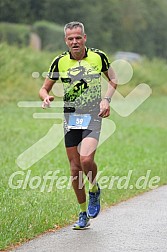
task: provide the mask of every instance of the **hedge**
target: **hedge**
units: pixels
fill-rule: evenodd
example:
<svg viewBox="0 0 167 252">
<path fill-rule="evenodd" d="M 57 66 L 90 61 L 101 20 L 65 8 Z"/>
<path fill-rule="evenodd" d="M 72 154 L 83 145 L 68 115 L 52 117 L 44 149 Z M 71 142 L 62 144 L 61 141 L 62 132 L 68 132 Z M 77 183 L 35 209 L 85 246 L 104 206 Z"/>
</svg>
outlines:
<svg viewBox="0 0 167 252">
<path fill-rule="evenodd" d="M 31 30 L 30 26 L 21 24 L 17 24 L 1 22 L 0 25 L 0 42 L 6 42 L 10 45 L 16 45 L 20 47 L 28 46 L 30 41 L 30 34 Z"/>
<path fill-rule="evenodd" d="M 38 34 L 41 39 L 42 43 L 42 48 L 43 50 L 54 51 L 64 51 L 66 48 L 64 41 L 64 34 L 63 27 L 54 23 L 49 22 L 45 21 L 38 21 L 33 25 L 32 30 L 32 31 Z"/>
</svg>

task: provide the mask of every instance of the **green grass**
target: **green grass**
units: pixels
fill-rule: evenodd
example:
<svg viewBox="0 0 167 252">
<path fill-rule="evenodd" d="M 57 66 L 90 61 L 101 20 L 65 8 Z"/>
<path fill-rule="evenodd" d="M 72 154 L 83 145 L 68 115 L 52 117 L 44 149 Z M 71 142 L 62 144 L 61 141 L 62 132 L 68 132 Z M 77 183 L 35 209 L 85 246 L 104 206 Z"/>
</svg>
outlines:
<svg viewBox="0 0 167 252">
<path fill-rule="evenodd" d="M 53 171 L 60 170 L 59 176 L 70 176 L 69 164 L 66 156 L 63 139 L 57 148 L 52 151 L 28 169 L 31 173 L 24 190 L 22 184 L 20 189 L 11 189 L 8 183 L 11 175 L 15 172 L 19 171 L 24 173 L 17 176 L 14 181 L 15 185 L 21 180 L 25 181 L 27 170 L 24 171 L 18 167 L 15 161 L 20 154 L 45 135 L 54 123 L 54 119 L 32 119 L 33 112 L 44 112 L 39 108 L 19 108 L 16 102 L 24 100 L 39 100 L 38 95 L 38 90 L 43 80 L 42 78 L 35 80 L 30 76 L 32 72 L 39 68 L 39 72 L 46 71 L 47 65 L 45 61 L 46 55 L 50 59 L 52 55 L 44 53 L 38 54 L 38 59 L 34 56 L 32 51 L 20 50 L 4 46 L 4 60 L 2 80 L 1 85 L 0 128 L 1 132 L 0 139 L 1 150 L 0 155 L 1 164 L 0 169 L 1 178 L 0 183 L 0 249 L 4 249 L 13 244 L 19 243 L 32 238 L 48 230 L 56 229 L 72 223 L 76 220 L 78 213 L 78 205 L 74 193 L 72 189 L 57 189 L 55 183 L 51 192 L 47 191 L 49 187 L 49 182 L 42 193 L 40 185 L 37 189 L 32 190 L 29 183 L 34 176 L 38 176 L 42 179 L 48 171 Z M 111 182 L 112 176 L 127 176 L 130 169 L 132 173 L 129 184 L 127 189 L 119 189 L 116 180 L 110 190 L 108 187 L 110 182 L 106 183 L 107 187 L 102 190 L 102 209 L 134 196 L 150 189 L 147 182 L 146 188 L 136 189 L 136 181 L 150 170 L 149 180 L 155 176 L 159 176 L 160 180 L 156 185 L 160 186 L 167 183 L 167 143 L 166 139 L 167 131 L 166 125 L 167 121 L 166 116 L 167 101 L 166 97 L 161 94 L 161 87 L 164 88 L 164 77 L 159 81 L 159 96 L 154 94 L 148 99 L 132 114 L 126 118 L 121 117 L 112 110 L 110 118 L 116 123 L 116 132 L 98 148 L 96 155 L 96 161 L 103 176 L 107 176 Z M 5 57 L 12 57 L 14 62 L 12 63 Z M 20 72 L 18 63 L 23 71 L 26 64 L 25 71 Z M 9 75 L 4 71 L 9 67 Z M 129 185 L 133 185 L 133 189 L 129 189 Z M 51 108 L 51 113 L 57 109 Z M 156 86 L 154 90 L 158 90 Z"/>
<path fill-rule="evenodd" d="M 0 226 L 1 230 L 0 238 L 1 242 L 1 248 L 5 248 L 8 245 L 17 243 L 33 237 L 49 229 L 53 229 L 59 227 L 72 223 L 77 216 L 78 212 L 78 206 L 72 189 L 68 190 L 64 190 L 56 189 L 55 184 L 51 192 L 47 192 L 48 187 L 45 188 L 44 192 L 40 192 L 40 186 L 36 189 L 32 190 L 28 185 L 26 189 L 11 189 L 8 184 L 9 178 L 13 172 L 22 171 L 15 163 L 17 156 L 46 134 L 55 121 L 40 119 L 36 120 L 31 117 L 35 109 L 18 108 L 14 103 L 0 109 L 3 114 L 3 123 L 1 123 L 1 158 L 2 162 L 1 167 L 1 178 L 0 185 L 1 205 L 0 214 L 1 218 L 1 222 Z M 140 190 L 135 188 L 136 180 L 141 176 L 146 175 L 147 170 L 151 170 L 150 179 L 155 176 L 160 176 L 160 181 L 157 186 L 167 183 L 167 170 L 166 166 L 167 160 L 167 144 L 165 140 L 167 132 L 166 125 L 165 109 L 167 105 L 166 97 L 157 98 L 156 96 L 149 99 L 128 118 L 121 118 L 113 112 L 111 116 L 117 127 L 115 133 L 104 143 L 97 149 L 96 160 L 103 176 L 107 176 L 111 179 L 112 176 L 127 176 L 129 170 L 133 170 L 129 185 L 134 185 L 134 189 L 118 189 L 116 181 L 112 188 L 108 190 L 108 183 L 102 194 L 102 206 L 105 207 L 119 202 L 144 191 L 142 188 Z M 30 179 L 35 176 L 43 176 L 49 171 L 60 170 L 59 176 L 69 176 L 69 166 L 65 151 L 63 140 L 58 147 L 35 164 L 30 168 L 31 172 Z M 25 171 L 25 175 L 18 175 L 16 179 L 25 180 L 27 171 Z M 149 190 L 147 184 L 145 190 Z"/>
</svg>

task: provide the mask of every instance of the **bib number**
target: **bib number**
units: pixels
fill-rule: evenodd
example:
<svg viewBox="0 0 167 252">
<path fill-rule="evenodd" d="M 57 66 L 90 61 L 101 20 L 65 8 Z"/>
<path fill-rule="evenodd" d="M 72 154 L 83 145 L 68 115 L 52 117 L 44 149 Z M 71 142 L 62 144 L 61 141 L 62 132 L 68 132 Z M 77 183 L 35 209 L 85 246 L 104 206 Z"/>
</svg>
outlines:
<svg viewBox="0 0 167 252">
<path fill-rule="evenodd" d="M 73 113 L 69 115 L 69 119 L 68 126 L 69 129 L 87 129 L 89 125 L 91 119 L 91 115 L 89 114 L 77 114 Z"/>
</svg>

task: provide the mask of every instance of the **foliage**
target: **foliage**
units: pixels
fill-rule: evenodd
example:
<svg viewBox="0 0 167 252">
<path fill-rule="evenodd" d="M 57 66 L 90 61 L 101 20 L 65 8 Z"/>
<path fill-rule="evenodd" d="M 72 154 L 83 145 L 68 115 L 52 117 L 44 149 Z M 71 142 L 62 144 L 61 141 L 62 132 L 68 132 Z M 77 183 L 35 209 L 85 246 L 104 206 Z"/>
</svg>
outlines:
<svg viewBox="0 0 167 252">
<path fill-rule="evenodd" d="M 43 53 L 34 51 L 30 48 L 23 48 L 19 49 L 14 46 L 9 46 L 5 44 L 0 44 L 1 64 L 1 76 L 0 80 L 1 86 L 1 91 L 0 96 L 3 100 L 3 103 L 6 104 L 10 102 L 15 101 L 15 102 L 19 99 L 39 99 L 38 94 L 38 90 L 44 79 L 42 76 L 43 73 L 48 71 L 48 67 L 54 56 L 51 54 L 44 52 Z M 33 72 L 39 72 L 39 78 L 35 79 L 31 76 Z"/>
<path fill-rule="evenodd" d="M 3 23 L 0 23 L 0 42 L 5 42 L 7 41 L 9 45 L 17 45 L 20 47 L 27 46 L 29 45 L 30 37 L 30 26 L 21 24 L 5 23 L 1 22 Z"/>
<path fill-rule="evenodd" d="M 29 48 L 23 48 L 19 49 L 13 46 L 9 46 L 5 44 L 0 44 L 1 63 L 1 72 L 2 72 L 0 81 L 1 87 L 0 100 L 5 104 L 11 101 L 16 101 L 22 97 L 21 99 L 38 99 L 38 90 L 44 80 L 43 73 L 47 72 L 51 62 L 59 52 L 52 53 L 44 51 L 42 52 L 37 52 Z M 167 77 L 167 66 L 164 60 L 156 59 L 149 60 L 144 58 L 141 62 L 132 64 L 133 70 L 134 71 L 133 76 L 129 83 L 122 85 L 118 88 L 124 95 L 130 92 L 132 88 L 133 88 L 140 83 L 148 83 L 153 90 L 153 95 L 167 94 L 167 87 L 166 83 Z M 33 72 L 39 72 L 39 78 L 33 78 L 32 75 Z M 109 55 L 112 63 L 114 59 L 112 55 Z"/>
<path fill-rule="evenodd" d="M 9 0 L 1 0 L 1 16 L 0 21 L 19 23 L 24 23 L 32 25 L 37 21 L 46 20 L 49 22 L 64 26 L 65 23 L 75 20 L 79 20 L 85 24 L 86 32 L 88 36 L 88 45 L 91 47 L 97 47 L 112 53 L 119 50 L 124 51 L 131 51 L 146 55 L 151 58 L 156 57 L 160 57 L 167 58 L 167 29 L 166 31 L 167 23 L 167 0 L 123 0 L 105 0 L 102 4 L 101 0 L 84 0 L 86 1 L 78 0 L 45 0 L 41 1 L 25 0 L 20 1 L 16 0 L 11 1 Z"/>
<path fill-rule="evenodd" d="M 5 0 L 1 0 L 0 3 L 1 14 L 0 17 L 0 21 L 2 21 L 14 23 L 19 23 L 32 24 L 34 21 L 39 20 L 41 19 L 45 11 L 43 4 L 46 1 L 36 0 L 37 1 L 29 0 Z"/>
<path fill-rule="evenodd" d="M 63 42 L 64 40 L 64 34 L 63 27 L 54 23 L 49 22 L 45 21 L 38 21 L 34 23 L 33 27 L 33 31 L 37 33 L 40 37 L 42 41 L 42 49 L 51 51 L 60 50 L 65 50 L 65 46 Z"/>
</svg>

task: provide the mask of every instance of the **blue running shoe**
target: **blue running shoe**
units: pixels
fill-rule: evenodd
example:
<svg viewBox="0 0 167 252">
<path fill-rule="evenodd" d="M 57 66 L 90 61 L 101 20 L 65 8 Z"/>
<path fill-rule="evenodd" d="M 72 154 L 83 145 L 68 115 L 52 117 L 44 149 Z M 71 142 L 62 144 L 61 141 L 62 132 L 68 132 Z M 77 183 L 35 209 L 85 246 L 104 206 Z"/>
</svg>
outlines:
<svg viewBox="0 0 167 252">
<path fill-rule="evenodd" d="M 79 216 L 79 220 L 74 224 L 73 229 L 75 230 L 79 230 L 87 228 L 89 226 L 90 226 L 89 218 L 88 217 L 86 212 L 80 212 Z"/>
<path fill-rule="evenodd" d="M 98 189 L 98 191 L 94 193 L 89 191 L 89 202 L 87 214 L 89 218 L 93 218 L 97 217 L 98 213 L 99 215 L 100 209 L 100 188 L 98 184 L 97 183 Z"/>
</svg>

